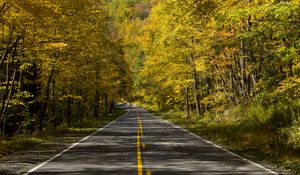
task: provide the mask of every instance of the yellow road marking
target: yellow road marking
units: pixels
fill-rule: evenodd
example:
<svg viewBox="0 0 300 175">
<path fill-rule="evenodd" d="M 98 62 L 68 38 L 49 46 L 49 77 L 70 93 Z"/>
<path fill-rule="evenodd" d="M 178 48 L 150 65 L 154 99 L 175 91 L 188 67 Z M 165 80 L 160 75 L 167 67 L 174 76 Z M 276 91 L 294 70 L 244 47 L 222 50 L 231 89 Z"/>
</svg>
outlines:
<svg viewBox="0 0 300 175">
<path fill-rule="evenodd" d="M 138 119 L 139 127 L 140 131 L 140 135 L 143 136 L 142 122 L 141 121 L 139 112 L 136 110 L 137 115 Z"/>
<path fill-rule="evenodd" d="M 143 169 L 142 162 L 141 147 L 140 135 L 140 131 L 138 128 L 137 133 L 137 163 L 138 175 L 143 175 Z"/>
<path fill-rule="evenodd" d="M 146 147 L 144 143 L 142 143 L 141 139 L 143 136 L 143 131 L 142 124 L 139 112 L 136 110 L 138 121 L 138 126 L 139 124 L 137 131 L 137 161 L 138 175 L 143 175 L 143 171 L 142 154 L 142 149 L 146 149 L 144 148 Z M 150 175 L 152 174 L 150 170 L 147 170 L 146 173 L 146 175 Z"/>
</svg>

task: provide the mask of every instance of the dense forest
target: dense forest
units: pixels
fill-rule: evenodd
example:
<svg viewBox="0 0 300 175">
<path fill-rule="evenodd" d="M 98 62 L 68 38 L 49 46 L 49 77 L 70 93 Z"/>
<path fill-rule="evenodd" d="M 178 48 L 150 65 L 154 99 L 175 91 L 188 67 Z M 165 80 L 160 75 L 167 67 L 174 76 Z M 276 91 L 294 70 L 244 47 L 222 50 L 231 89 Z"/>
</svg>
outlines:
<svg viewBox="0 0 300 175">
<path fill-rule="evenodd" d="M 291 159 L 299 162 L 300 136 L 299 128 L 300 106 L 300 34 L 300 0 L 294 0 L 283 1 L 273 0 L 264 1 L 258 0 L 245 0 L 241 1 L 231 0 L 220 1 L 216 0 L 187 0 L 181 1 L 165 0 L 163 1 L 152 1 L 149 17 L 140 21 L 142 27 L 137 28 L 134 37 L 139 49 L 136 61 L 138 69 L 134 78 L 134 86 L 137 90 L 135 98 L 142 104 L 149 104 L 170 120 L 190 130 L 209 138 L 231 146 L 241 152 L 253 152 L 260 157 L 280 158 L 284 165 L 300 173 L 299 164 L 295 165 Z"/>
<path fill-rule="evenodd" d="M 22 1 L 14 0 L 1 1 L 0 7 L 1 33 L 1 67 L 0 71 L 1 87 L 1 100 L 0 115 L 1 133 L 5 135 L 12 135 L 19 133 L 42 131 L 44 127 L 55 127 L 63 123 L 69 124 L 91 118 L 98 118 L 100 113 L 108 113 L 114 100 L 128 95 L 131 82 L 128 63 L 124 59 L 124 55 L 121 43 L 113 39 L 112 34 L 114 30 L 107 5 L 104 1 L 72 0 L 63 1 L 59 0 L 26 0 Z"/>
<path fill-rule="evenodd" d="M 1 94 L 0 121 L 2 134 L 10 136 L 16 134 L 31 133 L 63 124 L 72 125 L 72 123 L 90 119 L 111 112 L 113 104 L 117 101 L 135 102 L 141 104 L 149 104 L 159 111 L 183 111 L 187 122 L 191 122 L 195 119 L 205 119 L 206 124 L 213 122 L 249 123 L 255 126 L 261 125 L 269 132 L 275 132 L 277 141 L 282 138 L 281 143 L 296 149 L 300 148 L 299 130 L 300 104 L 300 0 L 294 0 L 168 0 L 53 0 L 1 0 L 0 8 L 1 30 L 1 49 L 0 90 Z"/>
<path fill-rule="evenodd" d="M 300 61 L 299 57 L 300 35 L 300 0 L 281 1 L 273 0 L 268 1 L 252 0 L 237 1 L 233 0 L 220 1 L 216 0 L 187 0 L 181 1 L 171 0 L 157 1 L 159 0 L 145 1 L 138 0 L 132 1 L 111 1 L 111 8 L 116 29 L 116 35 L 123 42 L 124 58 L 130 66 L 131 77 L 133 81 L 131 94 L 127 100 L 157 111 L 167 119 L 208 138 L 230 145 L 240 151 L 247 152 L 254 152 L 262 157 L 275 157 L 286 161 L 283 165 L 299 172 L 292 160 L 299 160 L 300 138 L 299 126 L 300 108 Z"/>
<path fill-rule="evenodd" d="M 143 66 L 140 73 L 140 85 L 144 91 L 141 96 L 149 96 L 147 100 L 157 103 L 161 109 L 178 107 L 180 109 L 193 109 L 199 114 L 211 109 L 223 113 L 229 106 L 242 105 L 254 102 L 266 107 L 281 102 L 292 103 L 299 98 L 299 17 L 300 13 L 299 1 L 231 1 L 199 1 L 195 0 L 185 1 L 178 1 L 168 0 L 161 2 L 154 2 L 150 17 L 146 20 L 139 41 L 145 55 Z"/>
</svg>

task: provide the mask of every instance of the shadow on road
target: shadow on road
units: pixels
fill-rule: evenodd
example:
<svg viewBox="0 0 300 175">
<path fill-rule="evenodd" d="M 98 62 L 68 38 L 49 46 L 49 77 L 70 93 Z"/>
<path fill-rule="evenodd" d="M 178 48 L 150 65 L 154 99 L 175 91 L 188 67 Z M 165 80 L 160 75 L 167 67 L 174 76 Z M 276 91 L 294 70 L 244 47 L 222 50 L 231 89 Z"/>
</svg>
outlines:
<svg viewBox="0 0 300 175">
<path fill-rule="evenodd" d="M 140 117 L 142 122 L 143 134 L 141 141 L 145 146 L 142 150 L 142 158 L 144 175 L 146 175 L 146 171 L 151 171 L 153 175 L 230 175 L 234 174 L 251 175 L 264 175 L 273 174 L 271 171 L 244 160 L 239 157 L 214 146 L 170 124 L 151 115 L 145 111 L 135 106 L 131 106 L 124 104 L 117 107 L 130 111 L 126 115 L 103 130 L 92 136 L 88 139 L 42 167 L 36 170 L 32 175 L 56 175 L 54 174 L 75 175 L 83 174 L 92 175 L 137 175 L 137 130 L 139 127 L 136 111 L 139 111 Z"/>
</svg>

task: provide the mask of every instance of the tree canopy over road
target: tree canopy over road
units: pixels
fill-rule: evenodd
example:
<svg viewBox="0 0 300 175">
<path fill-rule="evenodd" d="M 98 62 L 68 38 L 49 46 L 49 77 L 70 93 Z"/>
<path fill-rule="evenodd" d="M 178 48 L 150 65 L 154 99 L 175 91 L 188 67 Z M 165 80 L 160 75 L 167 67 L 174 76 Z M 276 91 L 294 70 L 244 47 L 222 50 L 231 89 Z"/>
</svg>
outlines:
<svg viewBox="0 0 300 175">
<path fill-rule="evenodd" d="M 124 101 L 150 105 L 158 111 L 181 111 L 185 113 L 180 116 L 187 123 L 204 122 L 206 126 L 228 123 L 233 124 L 245 124 L 255 128 L 262 125 L 262 133 L 274 135 L 266 149 L 278 151 L 278 145 L 296 150 L 300 148 L 299 126 L 300 106 L 300 35 L 300 0 L 294 0 L 169 0 L 9 0 L 0 0 L 0 54 L 1 58 L 0 73 L 0 129 L 3 136 L 10 137 L 20 134 L 38 132 L 63 125 L 71 125 L 111 113 L 115 101 Z"/>
<path fill-rule="evenodd" d="M 66 1 L 38 0 L 29 0 L 23 1 L 9 0 L 1 2 L 1 81 L 1 130 L 3 134 L 11 135 L 15 133 L 30 132 L 37 130 L 43 130 L 44 126 L 59 125 L 64 122 L 70 125 L 74 121 L 78 121 L 91 117 L 97 118 L 100 112 L 108 112 L 110 103 L 115 99 L 128 95 L 130 86 L 129 67 L 123 56 L 122 44 L 112 39 L 112 27 L 107 6 L 104 1 L 70 0 Z"/>
</svg>

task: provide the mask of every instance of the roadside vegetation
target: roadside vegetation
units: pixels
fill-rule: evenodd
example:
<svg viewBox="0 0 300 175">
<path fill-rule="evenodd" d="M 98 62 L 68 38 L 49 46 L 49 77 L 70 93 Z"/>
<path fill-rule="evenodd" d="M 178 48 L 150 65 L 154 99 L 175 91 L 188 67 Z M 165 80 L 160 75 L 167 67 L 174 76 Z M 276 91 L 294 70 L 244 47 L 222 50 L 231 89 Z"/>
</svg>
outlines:
<svg viewBox="0 0 300 175">
<path fill-rule="evenodd" d="M 90 134 L 96 131 L 100 127 L 102 127 L 124 114 L 127 112 L 125 110 L 115 109 L 114 111 L 106 116 L 103 115 L 96 119 L 92 119 L 74 123 L 70 126 L 65 123 L 62 124 L 56 128 L 46 128 L 41 132 L 37 132 L 30 134 L 18 134 L 13 137 L 1 137 L 0 146 L 0 158 L 7 156 L 12 153 L 19 151 L 23 151 L 27 149 L 31 149 L 38 144 L 42 143 L 53 142 L 62 137 L 71 135 L 80 136 L 85 136 Z M 77 138 L 80 139 L 80 137 Z"/>
<path fill-rule="evenodd" d="M 140 104 L 147 104 L 170 120 L 212 140 L 220 141 L 225 145 L 231 145 L 233 149 L 243 152 L 253 152 L 261 157 L 272 161 L 279 162 L 299 174 L 300 122 L 300 100 L 300 40 L 299 33 L 300 5 L 298 0 L 279 1 L 229 0 L 222 1 L 216 0 L 190 0 L 182 1 L 166 0 L 164 1 L 152 1 L 149 16 L 144 19 L 139 19 L 141 25 L 132 36 L 138 45 L 136 63 L 136 74 L 134 88 L 138 90 L 133 100 Z M 132 24 L 136 24 L 138 20 L 129 20 Z M 131 6 L 134 11 L 136 6 Z"/>
<path fill-rule="evenodd" d="M 113 36 L 115 28 L 111 19 L 107 1 L 101 0 L 97 1 L 91 0 L 27 0 L 23 1 L 15 0 L 0 0 L 0 55 L 1 59 L 0 66 L 0 130 L 1 156 L 7 151 L 29 146 L 48 139 L 58 133 L 69 131 L 75 132 L 69 127 L 87 127 L 93 123 L 106 122 L 101 120 L 112 113 L 114 102 L 126 97 L 130 94 L 131 80 L 128 62 L 124 58 L 122 42 L 116 40 Z"/>
<path fill-rule="evenodd" d="M 12 0 L 1 0 L 0 5 L 0 36 L 1 40 L 0 89 L 0 127 L 2 144 L 14 139 L 22 141 L 26 136 L 31 139 L 28 144 L 42 142 L 41 138 L 36 135 L 55 130 L 60 131 L 73 126 L 88 126 L 90 121 L 100 120 L 100 114 L 108 115 L 112 110 L 113 103 L 120 100 L 148 105 L 172 121 L 206 137 L 230 145 L 237 150 L 259 153 L 261 157 L 283 162 L 288 167 L 299 173 L 300 125 L 300 57 L 300 0 L 187 0 L 183 1 L 169 0 L 108 0 L 28 0 L 24 1 Z"/>
<path fill-rule="evenodd" d="M 276 165 L 290 170 L 296 174 L 300 174 L 300 137 L 299 122 L 297 118 L 300 114 L 300 102 L 298 99 L 295 103 L 286 105 L 276 105 L 265 108 L 260 105 L 242 106 L 231 107 L 224 113 L 218 113 L 209 111 L 199 116 L 193 111 L 188 118 L 184 111 L 172 110 L 161 111 L 151 105 L 139 104 L 155 114 L 204 138 L 215 142 L 222 145 L 228 149 L 234 152 L 253 159 L 270 162 Z"/>
</svg>

